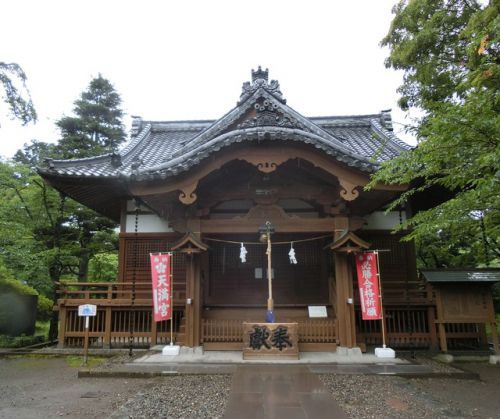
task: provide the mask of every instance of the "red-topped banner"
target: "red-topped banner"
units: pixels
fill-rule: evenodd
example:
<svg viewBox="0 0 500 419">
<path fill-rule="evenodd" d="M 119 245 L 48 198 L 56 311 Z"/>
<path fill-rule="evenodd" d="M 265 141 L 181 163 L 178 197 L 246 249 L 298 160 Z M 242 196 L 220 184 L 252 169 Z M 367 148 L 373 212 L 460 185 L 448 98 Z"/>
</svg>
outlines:
<svg viewBox="0 0 500 419">
<path fill-rule="evenodd" d="M 377 264 L 377 256 L 375 252 L 367 252 L 365 253 L 360 253 L 356 255 L 356 264 L 358 279 L 362 316 L 362 320 L 378 320 L 382 318 L 381 307 L 379 292 L 379 286 Z"/>
<path fill-rule="evenodd" d="M 171 254 L 150 254 L 152 281 L 153 303 L 154 307 L 154 320 L 157 322 L 171 319 L 172 317 L 171 275 Z"/>
</svg>

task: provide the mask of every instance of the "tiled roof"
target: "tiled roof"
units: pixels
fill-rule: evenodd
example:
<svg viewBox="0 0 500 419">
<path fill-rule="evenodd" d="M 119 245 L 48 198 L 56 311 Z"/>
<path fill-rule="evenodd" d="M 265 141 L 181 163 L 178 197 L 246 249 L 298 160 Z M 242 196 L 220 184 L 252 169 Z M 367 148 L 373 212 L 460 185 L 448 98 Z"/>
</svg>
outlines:
<svg viewBox="0 0 500 419">
<path fill-rule="evenodd" d="M 144 121 L 136 117 L 133 122 L 131 142 L 116 154 L 76 160 L 49 160 L 46 168 L 40 168 L 40 173 L 58 177 L 85 177 L 133 179 L 137 181 L 174 176 L 195 166 L 219 150 L 236 143 L 261 141 L 294 142 L 309 144 L 340 161 L 367 173 L 374 172 L 380 162 L 393 158 L 410 147 L 393 136 L 389 113 L 385 110 L 379 114 L 352 116 L 338 116 L 305 118 L 288 106 L 279 89 L 279 83 L 274 80 L 268 83 L 266 71 L 264 79 L 261 73 L 253 72 L 252 77 L 261 77 L 243 85 L 243 92 L 237 106 L 217 121 Z"/>
</svg>

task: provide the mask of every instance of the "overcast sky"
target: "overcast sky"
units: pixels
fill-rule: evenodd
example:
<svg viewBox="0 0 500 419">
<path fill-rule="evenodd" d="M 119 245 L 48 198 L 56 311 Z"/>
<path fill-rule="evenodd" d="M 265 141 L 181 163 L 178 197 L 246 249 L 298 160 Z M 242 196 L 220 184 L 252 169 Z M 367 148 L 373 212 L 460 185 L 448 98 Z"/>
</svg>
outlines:
<svg viewBox="0 0 500 419">
<path fill-rule="evenodd" d="M 43 1 L 3 0 L 0 28 L 0 61 L 20 63 L 28 77 L 28 84 L 40 120 L 23 129 L 19 122 L 9 120 L 4 107 L 0 107 L 0 155 L 8 157 L 30 140 L 57 141 L 59 134 L 53 123 L 64 115 L 71 115 L 73 103 L 93 78 L 100 73 L 111 81 L 122 98 L 127 130 L 130 126 L 130 115 L 139 115 L 145 119 L 160 120 L 217 119 L 234 107 L 240 95 L 242 82 L 250 80 L 250 70 L 260 65 L 269 69 L 271 79 L 277 79 L 288 105 L 305 116 L 319 116 L 375 113 L 392 107 L 395 122 L 409 123 L 404 114 L 397 109 L 397 88 L 401 83 L 402 75 L 383 66 L 388 50 L 379 48 L 379 42 L 387 32 L 392 18 L 391 9 L 396 0 L 310 1 L 260 0 L 249 1 L 179 1 L 157 0 L 126 1 L 100 0 Z M 396 133 L 403 127 L 395 123 Z"/>
</svg>

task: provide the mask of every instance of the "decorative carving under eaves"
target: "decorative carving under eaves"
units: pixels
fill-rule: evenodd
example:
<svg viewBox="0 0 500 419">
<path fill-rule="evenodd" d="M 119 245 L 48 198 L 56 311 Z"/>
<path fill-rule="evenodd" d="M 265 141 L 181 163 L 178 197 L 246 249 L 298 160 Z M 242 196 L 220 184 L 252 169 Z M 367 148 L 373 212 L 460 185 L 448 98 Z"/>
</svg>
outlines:
<svg viewBox="0 0 500 419">
<path fill-rule="evenodd" d="M 264 70 L 263 71 L 260 66 L 257 71 L 252 70 L 252 82 L 244 82 L 242 87 L 242 91 L 238 105 L 242 103 L 256 91 L 260 88 L 264 89 L 275 97 L 282 103 L 286 103 L 286 102 L 280 89 L 279 82 L 276 80 L 272 80 L 268 83 L 268 69 Z"/>
<path fill-rule="evenodd" d="M 197 200 L 197 195 L 195 191 L 198 185 L 197 181 L 193 182 L 193 183 L 185 185 L 180 188 L 181 194 L 180 192 L 179 198 L 180 202 L 181 202 L 186 205 L 189 205 L 193 203 Z"/>
<path fill-rule="evenodd" d="M 358 185 L 354 184 L 344 179 L 339 179 L 340 187 L 341 185 L 340 195 L 344 200 L 348 201 L 352 201 L 356 199 L 359 195 L 359 191 L 355 189 L 360 185 Z"/>
<path fill-rule="evenodd" d="M 280 127 L 304 129 L 304 126 L 295 119 L 285 115 L 278 111 L 278 105 L 268 100 L 265 100 L 260 103 L 255 103 L 254 107 L 257 113 L 256 117 L 251 118 L 244 121 L 237 126 L 238 129 L 251 128 L 265 126 L 275 126 Z"/>
</svg>

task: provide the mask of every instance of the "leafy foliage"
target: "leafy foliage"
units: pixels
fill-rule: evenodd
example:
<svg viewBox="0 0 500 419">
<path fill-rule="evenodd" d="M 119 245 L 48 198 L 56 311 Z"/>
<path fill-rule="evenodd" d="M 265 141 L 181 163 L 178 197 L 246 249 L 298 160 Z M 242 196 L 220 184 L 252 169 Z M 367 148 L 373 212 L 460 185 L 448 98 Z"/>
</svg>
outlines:
<svg viewBox="0 0 500 419">
<path fill-rule="evenodd" d="M 8 106 L 11 113 L 14 118 L 18 119 L 25 125 L 32 121 L 37 121 L 37 115 L 30 96 L 26 86 L 27 76 L 19 65 L 15 63 L 10 63 L 0 62 L 0 85 L 2 86 L 4 93 L 3 100 Z M 20 82 L 20 86 L 16 86 L 16 81 Z"/>
<path fill-rule="evenodd" d="M 390 48 L 390 55 L 386 62 L 387 66 L 404 71 L 404 83 L 399 89 L 401 95 L 400 104 L 403 109 L 417 107 L 423 110 L 424 114 L 415 132 L 419 142 L 416 148 L 383 165 L 373 178 L 370 187 L 379 182 L 409 184 L 409 189 L 391 208 L 425 201 L 427 193 L 437 188 L 450 191 L 449 196 L 443 196 L 439 204 L 416 214 L 400 227 L 412 229 L 407 239 L 416 238 L 417 244 L 428 253 L 422 256 L 427 266 L 445 266 L 456 263 L 471 266 L 483 265 L 500 260 L 500 146 L 499 91 L 500 82 L 499 51 L 499 1 L 491 1 L 487 6 L 472 0 L 402 0 L 394 7 L 395 16 L 388 34 L 381 43 Z M 430 243 L 439 254 L 450 250 L 449 257 L 430 255 Z"/>
<path fill-rule="evenodd" d="M 17 280 L 13 278 L 12 273 L 9 272 L 4 266 L 0 266 L 0 294 L 12 292 L 22 295 L 38 295 L 38 292 L 33 288 L 24 284 Z"/>
</svg>

